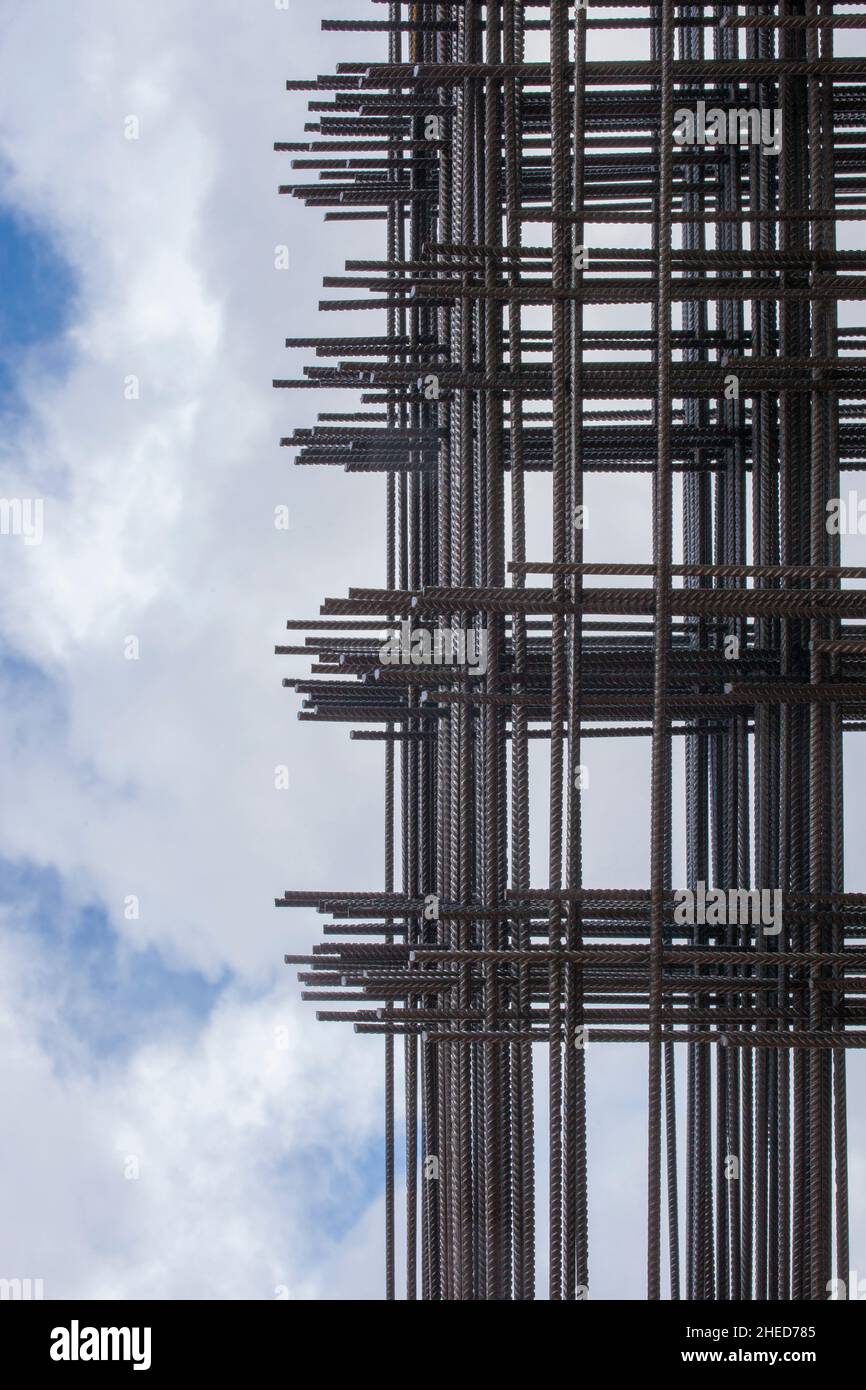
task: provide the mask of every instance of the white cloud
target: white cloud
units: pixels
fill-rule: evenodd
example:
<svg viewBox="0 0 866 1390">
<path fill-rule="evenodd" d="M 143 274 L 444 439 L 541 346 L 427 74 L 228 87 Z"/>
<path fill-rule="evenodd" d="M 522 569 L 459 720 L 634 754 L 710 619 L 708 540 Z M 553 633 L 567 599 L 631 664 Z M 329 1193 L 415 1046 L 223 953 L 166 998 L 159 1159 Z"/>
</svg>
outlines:
<svg viewBox="0 0 866 1390">
<path fill-rule="evenodd" d="M 143 901 L 136 937 L 197 968 L 269 972 L 298 923 L 273 912 L 272 901 L 289 883 L 379 886 L 373 826 L 381 750 L 349 748 L 345 730 L 299 730 L 296 699 L 280 688 L 281 675 L 303 671 L 270 655 L 287 615 L 314 614 L 324 593 L 344 589 L 350 575 L 380 581 L 381 481 L 295 473 L 278 439 L 322 402 L 275 393 L 269 381 L 291 371 L 281 339 L 309 324 L 333 240 L 304 209 L 274 192 L 287 167 L 270 146 L 302 120 L 303 99 L 285 95 L 284 80 L 298 62 L 316 61 L 318 15 L 231 3 L 139 5 L 92 0 L 65 13 L 58 43 L 56 7 L 38 2 L 6 21 L 0 120 L 7 200 L 41 222 L 81 278 L 66 379 L 26 381 L 30 417 L 25 436 L 7 448 L 6 469 L 18 488 L 46 497 L 43 546 L 8 550 L 13 569 L 1 600 L 3 628 L 21 655 L 57 678 L 69 714 L 65 725 L 28 707 L 18 711 L 32 737 L 22 757 L 21 726 L 6 729 L 3 754 L 20 790 L 16 808 L 0 818 L 0 845 L 6 854 L 53 864 L 106 906 L 118 931 L 128 931 L 119 910 L 129 892 Z M 273 529 L 274 505 L 288 501 L 294 524 L 289 534 Z M 283 240 L 292 248 L 290 272 L 275 271 L 272 247 Z M 292 795 L 274 791 L 274 766 L 291 766 Z M 24 56 L 31 50 L 44 53 L 38 85 Z M 140 117 L 140 140 L 123 138 L 128 113 Z M 124 660 L 124 639 L 139 638 L 140 660 Z M 313 761 L 321 748 L 328 754 L 328 787 Z M 125 382 L 135 375 L 141 398 L 125 399 Z"/>
<path fill-rule="evenodd" d="M 69 987 L 50 958 L 16 933 L 3 937 L 0 1035 L 6 1060 L 0 1085 L 4 1113 L 15 1116 L 14 1143 L 5 1142 L 0 1221 L 4 1234 L 2 1277 L 43 1279 L 47 1297 L 272 1298 L 278 1285 L 286 1285 L 294 1298 L 322 1297 L 326 1281 L 343 1277 L 344 1239 L 349 1270 L 359 1259 L 359 1236 L 352 1229 L 351 1213 L 365 1209 L 379 1126 L 379 1056 L 337 1027 L 306 1028 L 292 991 L 280 986 L 252 998 L 232 989 L 221 998 L 206 1023 L 157 1036 L 128 1055 L 87 1063 L 59 1008 Z"/>
<path fill-rule="evenodd" d="M 361 579 L 377 582 L 382 487 L 373 480 L 291 476 L 291 456 L 277 442 L 322 403 L 274 393 L 270 378 L 290 373 L 281 339 L 309 323 L 333 240 L 296 204 L 275 195 L 287 165 L 271 148 L 302 121 L 303 98 L 286 96 L 283 80 L 316 51 L 319 16 L 303 5 L 286 14 L 266 5 L 86 0 L 69 10 L 36 0 L 25 10 L 4 8 L 0 76 L 1 199 L 48 235 L 79 281 L 62 380 L 43 377 L 38 359 L 25 364 L 21 385 L 30 411 L 20 437 L 2 444 L 6 490 L 45 497 L 44 545 L 5 549 L 1 627 L 15 654 L 51 679 L 6 688 L 0 766 L 16 797 L 0 814 L 0 854 L 60 874 L 67 907 L 101 906 L 129 948 L 156 946 L 169 966 L 236 975 L 205 1024 L 176 1008 L 130 1056 L 99 1060 L 63 1021 L 58 996 L 73 988 L 79 1010 L 107 1008 L 69 955 L 70 984 L 49 969 L 34 939 L 8 941 L 3 1021 L 13 1062 L 3 1085 L 18 1122 L 7 1161 L 4 1261 L 47 1280 L 50 1295 L 262 1297 L 284 1282 L 298 1298 L 320 1294 L 322 1261 L 339 1281 L 341 1236 L 363 1248 L 350 1226 L 368 1200 L 357 1167 L 379 1122 L 381 1051 L 343 1029 L 317 1025 L 281 955 L 310 937 L 313 925 L 272 906 L 285 886 L 378 885 L 376 749 L 349 748 L 345 730 L 300 730 L 272 648 L 290 614 L 314 614 L 324 591 L 344 588 L 353 554 Z M 274 504 L 289 500 L 295 524 L 288 536 L 273 529 Z M 291 765 L 292 794 L 274 790 L 274 764 Z M 122 1154 L 140 1153 L 141 1179 L 123 1180 Z M 274 270 L 275 243 L 291 244 L 292 270 Z M 289 1028 L 287 1051 L 275 1051 L 268 1039 L 280 1020 Z M 140 897 L 140 921 L 123 919 L 126 895 Z M 140 139 L 123 138 L 127 115 L 140 118 Z M 128 635 L 140 639 L 140 660 L 123 659 Z M 124 398 L 129 376 L 138 377 L 140 399 Z M 326 751 L 327 785 L 312 760 Z"/>
</svg>

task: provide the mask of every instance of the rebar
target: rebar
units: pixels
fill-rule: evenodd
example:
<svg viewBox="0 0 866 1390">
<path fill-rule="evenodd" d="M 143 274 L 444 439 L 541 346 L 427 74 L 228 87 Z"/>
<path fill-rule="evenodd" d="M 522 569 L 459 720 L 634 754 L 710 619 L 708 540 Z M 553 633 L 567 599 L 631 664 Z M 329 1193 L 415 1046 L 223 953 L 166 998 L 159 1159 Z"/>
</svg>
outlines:
<svg viewBox="0 0 866 1390">
<path fill-rule="evenodd" d="M 383 259 L 348 260 L 321 312 L 376 311 L 374 333 L 287 339 L 316 353 L 316 364 L 275 387 L 350 391 L 347 407 L 283 438 L 300 463 L 385 475 L 385 585 L 325 598 L 302 646 L 277 646 L 280 656 L 310 655 L 315 679 L 284 681 L 302 697 L 301 720 L 361 724 L 349 736 L 385 743 L 383 891 L 289 890 L 275 901 L 330 917 L 310 956 L 289 955 L 311 1001 L 354 1004 L 318 1015 L 384 1037 L 386 1297 L 396 1297 L 395 1175 L 405 1173 L 406 1298 L 532 1300 L 538 1290 L 537 1169 L 548 1169 L 548 1297 L 576 1301 L 589 1297 L 588 1189 L 592 1135 L 586 1088 L 595 1048 L 628 1041 L 648 1054 L 646 1297 L 776 1300 L 827 1298 L 831 1279 L 848 1279 L 845 1049 L 866 1044 L 866 898 L 843 888 L 843 736 L 866 728 L 866 570 L 842 564 L 842 535 L 860 531 L 859 499 L 840 479 L 866 462 L 866 327 L 838 326 L 838 303 L 866 298 L 866 252 L 837 249 L 836 228 L 866 213 L 866 59 L 834 57 L 834 31 L 866 24 L 829 0 L 756 4 L 627 0 L 631 19 L 563 0 L 373 0 L 374 18 L 323 22 L 324 29 L 387 35 L 382 62 L 354 61 L 289 90 L 313 92 L 306 141 L 274 146 L 314 180 L 280 187 L 333 220 L 385 222 Z M 649 883 L 641 890 L 594 887 L 584 849 L 582 740 L 603 737 L 649 738 Z M 651 475 L 652 563 L 585 562 L 585 473 Z M 526 556 L 528 474 L 550 474 L 550 553 Z M 546 1049 L 550 1105 L 546 1154 L 535 1125 L 533 1043 Z M 530 864 L 530 807 L 547 790 L 548 865 Z M 403 1046 L 405 1166 L 396 1161 L 395 1047 Z M 547 789 L 529 776 L 532 739 L 549 748 Z M 608 225 L 633 226 L 635 246 L 604 246 Z M 684 752 L 685 804 L 674 806 L 672 767 Z M 673 863 L 677 818 L 685 828 L 685 864 Z M 618 527 L 612 502 L 597 533 Z"/>
</svg>

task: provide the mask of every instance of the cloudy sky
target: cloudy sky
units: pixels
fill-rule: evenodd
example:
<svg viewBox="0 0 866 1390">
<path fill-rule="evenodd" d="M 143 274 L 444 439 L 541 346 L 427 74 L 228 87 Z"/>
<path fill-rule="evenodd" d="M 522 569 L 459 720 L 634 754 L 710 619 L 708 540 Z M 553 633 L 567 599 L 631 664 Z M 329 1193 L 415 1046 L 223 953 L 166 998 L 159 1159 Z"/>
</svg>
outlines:
<svg viewBox="0 0 866 1390">
<path fill-rule="evenodd" d="M 3 496 L 44 499 L 42 544 L 3 537 L 0 616 L 0 1034 L 4 1064 L 0 1073 L 0 1278 L 43 1278 L 47 1297 L 344 1298 L 376 1296 L 381 1285 L 382 1041 L 316 1023 L 281 955 L 315 939 L 315 916 L 274 911 L 272 899 L 290 887 L 381 887 L 381 748 L 349 742 L 345 726 L 300 726 L 273 652 L 288 616 L 313 616 L 323 595 L 382 581 L 382 479 L 292 466 L 278 439 L 330 403 L 271 390 L 271 378 L 298 374 L 304 355 L 285 352 L 284 337 L 315 332 L 321 277 L 349 258 L 378 253 L 380 229 L 332 224 L 275 191 L 291 174 L 272 142 L 301 138 L 306 98 L 285 92 L 285 79 L 331 70 L 347 38 L 319 33 L 320 18 L 367 14 L 364 0 L 208 0 L 0 1 L 0 461 Z M 593 1295 L 640 1298 L 643 1286 L 645 1072 L 638 1049 L 602 1049 L 591 1073 Z M 614 748 L 593 765 L 587 881 L 625 881 L 612 827 L 626 835 L 630 884 L 647 882 L 645 750 Z M 645 490 L 632 482 L 621 500 L 621 527 L 587 558 L 644 558 L 649 544 Z M 855 1253 L 863 1233 L 862 1068 L 851 1065 Z M 543 493 L 534 500 L 535 559 L 548 555 Z M 854 827 L 863 820 L 858 758 L 846 793 Z M 381 39 L 353 36 L 354 52 L 379 58 Z M 866 888 L 854 846 L 848 886 Z M 274 529 L 276 506 L 290 507 L 291 530 Z M 275 767 L 289 767 L 289 791 L 275 790 Z M 274 269 L 278 245 L 289 247 L 289 270 Z"/>
</svg>

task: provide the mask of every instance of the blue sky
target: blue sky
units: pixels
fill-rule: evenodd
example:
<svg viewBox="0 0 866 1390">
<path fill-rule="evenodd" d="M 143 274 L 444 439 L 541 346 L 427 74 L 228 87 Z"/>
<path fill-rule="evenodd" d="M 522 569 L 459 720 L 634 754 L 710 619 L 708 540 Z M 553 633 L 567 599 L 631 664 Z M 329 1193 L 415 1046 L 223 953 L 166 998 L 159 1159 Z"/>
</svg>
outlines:
<svg viewBox="0 0 866 1390">
<path fill-rule="evenodd" d="M 17 387 L 17 376 L 23 359 L 33 361 L 40 371 L 56 372 L 63 367 L 63 334 L 73 315 L 76 284 L 73 272 L 60 253 L 57 244 L 44 230 L 0 202 L 0 394 L 0 413 L 5 416 L 23 408 Z"/>
<path fill-rule="evenodd" d="M 289 460 L 278 441 L 294 424 L 269 384 L 286 366 L 283 339 L 312 314 L 336 239 L 280 201 L 273 142 L 302 119 L 303 101 L 287 101 L 284 81 L 321 57 L 318 16 L 215 0 L 205 22 L 194 0 L 83 0 L 59 16 L 54 0 L 0 4 L 0 444 L 4 495 L 44 501 L 45 539 L 31 548 L 4 537 L 0 616 L 0 976 L 0 1106 L 16 1119 L 3 1144 L 0 1276 L 43 1278 L 48 1296 L 252 1298 L 376 1295 L 381 1264 L 382 1049 L 317 1022 L 281 956 L 312 941 L 317 924 L 275 912 L 272 900 L 289 885 L 376 883 L 379 786 L 358 771 L 373 756 L 323 732 L 328 786 L 303 742 L 271 652 L 289 612 L 314 612 L 326 582 L 318 479 L 288 480 Z M 375 565 L 382 499 L 362 480 L 333 497 L 327 533 L 348 567 Z M 294 532 L 274 534 L 274 505 L 290 502 Z M 291 243 L 291 272 L 275 275 L 273 246 Z M 274 767 L 290 764 L 293 796 L 275 792 Z M 140 120 L 140 139 L 125 139 L 130 113 Z M 127 659 L 129 635 L 138 638 L 140 658 Z M 33 82 L 32 52 L 41 53 L 40 82 Z M 132 375 L 141 385 L 135 400 L 124 389 Z"/>
</svg>

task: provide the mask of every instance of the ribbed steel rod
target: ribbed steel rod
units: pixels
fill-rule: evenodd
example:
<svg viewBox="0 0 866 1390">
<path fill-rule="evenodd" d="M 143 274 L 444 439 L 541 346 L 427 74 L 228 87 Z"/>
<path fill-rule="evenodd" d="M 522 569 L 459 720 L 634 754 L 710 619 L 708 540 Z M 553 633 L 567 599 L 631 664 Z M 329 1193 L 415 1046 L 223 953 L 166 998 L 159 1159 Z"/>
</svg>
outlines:
<svg viewBox="0 0 866 1390">
<path fill-rule="evenodd" d="M 286 955 L 323 1019 L 384 1039 L 385 1294 L 396 1297 L 396 1192 L 406 1191 L 406 1298 L 584 1301 L 593 1280 L 588 1221 L 595 1119 L 587 1090 L 598 1049 L 625 1042 L 647 1050 L 647 1298 L 821 1300 L 848 1269 L 845 1049 L 866 1046 L 866 894 L 844 891 L 843 733 L 866 728 L 866 567 L 843 565 L 842 537 L 866 529 L 855 487 L 843 479 L 866 459 L 866 325 L 838 327 L 839 304 L 866 299 L 866 251 L 837 248 L 837 226 L 866 218 L 866 58 L 834 56 L 834 32 L 866 24 L 843 0 L 786 0 L 738 14 L 736 1 L 626 0 L 630 18 L 561 0 L 372 0 L 373 17 L 322 21 L 327 32 L 382 35 L 382 61 L 354 60 L 287 90 L 311 94 L 308 139 L 274 146 L 298 174 L 279 190 L 336 220 L 384 222 L 380 259 L 366 250 L 326 278 L 322 314 L 368 311 L 373 329 L 285 339 L 316 360 L 274 387 L 356 393 L 281 439 L 299 464 L 384 474 L 384 578 L 323 599 L 320 617 L 287 621 L 304 643 L 276 647 L 281 659 L 311 658 L 313 679 L 288 677 L 304 722 L 348 723 L 352 739 L 384 743 L 384 882 L 381 890 L 289 890 L 275 902 L 329 918 L 310 955 Z M 596 888 L 583 796 L 599 738 L 649 739 L 649 785 L 592 787 L 613 806 L 627 795 L 645 809 L 650 879 L 644 888 Z M 651 477 L 651 562 L 596 559 L 622 524 L 616 501 L 632 473 Z M 527 511 L 535 484 L 546 487 L 549 552 L 527 559 Z M 547 865 L 530 864 L 530 825 L 546 801 Z M 547 1063 L 548 1138 L 538 1135 L 537 1043 Z M 537 1170 L 547 1170 L 549 1235 L 539 1239 Z M 675 805 L 673 768 L 682 749 L 685 798 Z M 402 1052 L 403 1098 L 396 1097 L 397 1038 Z"/>
</svg>

